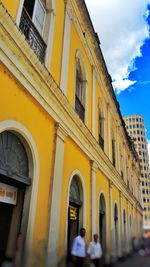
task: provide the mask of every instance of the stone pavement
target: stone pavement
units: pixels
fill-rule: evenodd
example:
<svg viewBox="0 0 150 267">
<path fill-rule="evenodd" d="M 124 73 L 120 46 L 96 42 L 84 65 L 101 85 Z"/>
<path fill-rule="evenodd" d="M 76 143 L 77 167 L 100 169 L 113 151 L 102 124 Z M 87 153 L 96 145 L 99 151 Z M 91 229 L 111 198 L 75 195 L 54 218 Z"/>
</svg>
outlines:
<svg viewBox="0 0 150 267">
<path fill-rule="evenodd" d="M 150 255 L 144 256 L 142 256 L 137 253 L 138 254 L 136 254 L 132 256 L 131 256 L 124 261 L 123 262 L 119 262 L 113 266 L 116 267 L 150 267 Z"/>
</svg>

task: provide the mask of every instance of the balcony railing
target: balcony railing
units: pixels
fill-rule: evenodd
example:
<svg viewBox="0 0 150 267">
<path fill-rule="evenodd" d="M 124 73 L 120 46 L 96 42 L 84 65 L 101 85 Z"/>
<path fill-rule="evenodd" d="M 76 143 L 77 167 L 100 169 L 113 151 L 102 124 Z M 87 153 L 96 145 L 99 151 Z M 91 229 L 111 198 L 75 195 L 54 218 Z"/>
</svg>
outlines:
<svg viewBox="0 0 150 267">
<path fill-rule="evenodd" d="M 34 25 L 30 17 L 24 7 L 23 10 L 20 22 L 20 26 L 19 26 L 21 30 L 25 36 L 28 43 L 40 60 L 42 62 L 44 62 L 46 49 L 46 45 L 39 33 L 35 26 Z"/>
<path fill-rule="evenodd" d="M 99 135 L 99 144 L 102 149 L 103 151 L 104 149 L 104 140 L 100 134 Z"/>
<path fill-rule="evenodd" d="M 79 115 L 80 119 L 84 122 L 85 111 L 84 107 L 77 96 L 76 95 L 75 102 L 75 110 L 78 115 Z"/>
</svg>

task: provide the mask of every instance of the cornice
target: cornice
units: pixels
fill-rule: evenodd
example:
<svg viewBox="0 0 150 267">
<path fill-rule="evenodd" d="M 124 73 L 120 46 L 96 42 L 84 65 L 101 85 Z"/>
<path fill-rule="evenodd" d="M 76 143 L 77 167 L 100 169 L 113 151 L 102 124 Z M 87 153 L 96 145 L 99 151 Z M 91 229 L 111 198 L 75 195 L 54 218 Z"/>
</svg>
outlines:
<svg viewBox="0 0 150 267">
<path fill-rule="evenodd" d="M 98 167 L 102 172 L 106 174 L 108 179 L 113 182 L 118 189 L 123 191 L 125 197 L 129 198 L 131 203 L 135 203 L 135 198 L 130 196 L 125 188 L 121 183 L 119 179 L 119 175 L 106 155 L 100 148 L 99 145 L 88 129 L 82 122 L 59 87 L 45 67 L 39 60 L 27 43 L 23 34 L 18 29 L 2 5 L 0 3 L 0 12 L 1 24 L 0 35 L 1 39 L 0 48 L 0 59 L 7 68 L 24 88 L 43 108 L 57 123 L 61 122 L 62 128 L 59 123 L 56 126 L 57 130 L 59 127 L 59 133 L 61 132 L 62 139 L 67 136 L 71 138 L 83 151 L 89 158 L 91 160 L 98 162 Z"/>
</svg>

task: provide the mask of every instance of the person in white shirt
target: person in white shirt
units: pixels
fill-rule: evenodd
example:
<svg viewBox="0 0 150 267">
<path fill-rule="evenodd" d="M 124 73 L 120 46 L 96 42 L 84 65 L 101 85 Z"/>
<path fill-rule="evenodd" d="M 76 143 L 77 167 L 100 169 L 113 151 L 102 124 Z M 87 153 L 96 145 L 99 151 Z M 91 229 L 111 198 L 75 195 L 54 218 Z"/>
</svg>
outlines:
<svg viewBox="0 0 150 267">
<path fill-rule="evenodd" d="M 87 252 L 89 256 L 91 261 L 95 266 L 96 267 L 100 267 L 100 259 L 102 255 L 102 250 L 100 242 L 98 240 L 98 234 L 94 234 L 93 237 L 94 240 L 89 244 Z"/>
<path fill-rule="evenodd" d="M 74 263 L 74 266 L 77 267 L 83 267 L 85 258 L 86 256 L 86 252 L 85 239 L 85 235 L 86 233 L 85 228 L 81 228 L 80 230 L 80 234 L 76 237 L 74 238 L 71 250 L 72 259 Z"/>
</svg>

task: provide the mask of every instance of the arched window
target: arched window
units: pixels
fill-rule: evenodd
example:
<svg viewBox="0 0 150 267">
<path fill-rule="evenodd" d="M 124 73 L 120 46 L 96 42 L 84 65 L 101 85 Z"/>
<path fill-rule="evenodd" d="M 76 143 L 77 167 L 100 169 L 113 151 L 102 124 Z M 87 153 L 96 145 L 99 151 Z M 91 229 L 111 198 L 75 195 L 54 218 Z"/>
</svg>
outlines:
<svg viewBox="0 0 150 267">
<path fill-rule="evenodd" d="M 85 122 L 86 118 L 85 119 L 86 113 L 86 106 L 87 98 L 86 100 L 87 94 L 87 88 L 86 90 L 87 83 L 85 67 L 84 65 L 83 58 L 82 54 L 78 51 L 77 50 L 76 61 L 76 74 L 75 91 L 75 110 L 78 115 L 83 122 Z"/>
<path fill-rule="evenodd" d="M 103 106 L 102 101 L 99 97 L 98 110 L 98 135 L 99 141 L 98 139 L 100 147 L 104 150 L 104 117 Z"/>
<path fill-rule="evenodd" d="M 1 173 L 7 176 L 7 175 L 12 177 L 11 180 L 13 179 L 22 182 L 29 184 L 28 171 L 28 159 L 27 154 L 23 145 L 20 140 L 14 133 L 6 131 L 5 131 L 0 134 L 0 173 Z"/>
<path fill-rule="evenodd" d="M 76 203 L 80 205 L 81 205 L 82 201 L 81 203 L 80 190 L 78 182 L 78 177 L 76 176 L 74 176 L 72 180 L 70 188 L 69 201 L 72 202 Z"/>
</svg>

